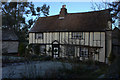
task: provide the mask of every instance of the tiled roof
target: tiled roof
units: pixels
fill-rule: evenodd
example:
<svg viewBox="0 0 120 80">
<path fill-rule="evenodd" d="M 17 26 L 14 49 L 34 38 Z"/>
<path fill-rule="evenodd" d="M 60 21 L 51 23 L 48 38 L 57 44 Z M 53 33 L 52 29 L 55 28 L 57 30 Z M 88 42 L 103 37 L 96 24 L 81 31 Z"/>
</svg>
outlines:
<svg viewBox="0 0 120 80">
<path fill-rule="evenodd" d="M 29 32 L 37 32 L 52 31 L 105 31 L 106 28 L 108 23 L 107 22 L 112 19 L 111 18 L 109 11 L 110 10 L 103 10 L 99 11 L 95 11 L 82 13 L 67 13 L 64 17 L 64 19 L 59 19 L 59 15 L 50 16 L 46 17 L 40 17 L 36 22 L 34 26 L 33 26 Z"/>
<path fill-rule="evenodd" d="M 18 38 L 16 34 L 15 34 L 13 30 L 9 29 L 2 29 L 2 40 L 5 41 L 5 40 L 10 41 L 14 41 L 18 40 Z"/>
</svg>

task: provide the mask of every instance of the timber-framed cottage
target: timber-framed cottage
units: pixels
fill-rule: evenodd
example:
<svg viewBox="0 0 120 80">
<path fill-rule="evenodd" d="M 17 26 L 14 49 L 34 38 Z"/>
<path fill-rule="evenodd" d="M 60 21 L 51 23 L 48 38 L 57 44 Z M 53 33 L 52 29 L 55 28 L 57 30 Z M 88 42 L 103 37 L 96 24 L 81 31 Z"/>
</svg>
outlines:
<svg viewBox="0 0 120 80">
<path fill-rule="evenodd" d="M 46 54 L 52 56 L 53 58 L 62 57 L 76 57 L 80 59 L 85 59 L 91 58 L 98 61 L 103 62 L 107 62 L 108 55 L 111 53 L 111 48 L 112 44 L 111 39 L 112 29 L 111 18 L 109 10 L 105 10 L 95 11 L 80 13 L 68 13 L 65 5 L 63 5 L 59 14 L 59 15 L 50 16 L 44 17 L 39 17 L 35 24 L 34 25 L 29 32 L 29 44 L 33 45 L 38 45 L 41 54 Z"/>
</svg>

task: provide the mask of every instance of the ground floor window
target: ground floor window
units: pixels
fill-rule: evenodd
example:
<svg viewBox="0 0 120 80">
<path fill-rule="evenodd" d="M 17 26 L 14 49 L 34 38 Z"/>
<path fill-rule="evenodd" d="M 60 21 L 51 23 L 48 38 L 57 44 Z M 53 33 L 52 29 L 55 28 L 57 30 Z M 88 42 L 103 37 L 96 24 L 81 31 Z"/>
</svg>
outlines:
<svg viewBox="0 0 120 80">
<path fill-rule="evenodd" d="M 41 54 L 45 54 L 46 52 L 46 47 L 47 46 L 43 45 L 38 46 L 40 47 L 40 52 Z"/>
<path fill-rule="evenodd" d="M 88 57 L 88 49 L 86 48 L 80 48 L 80 57 L 84 57 L 82 56 L 87 57 Z"/>
<path fill-rule="evenodd" d="M 82 47 L 78 45 L 77 46 L 75 45 L 68 45 L 70 44 L 62 45 L 54 44 L 52 44 L 48 45 L 34 45 L 33 49 L 34 47 L 34 51 L 35 55 L 36 53 L 40 55 L 45 55 L 43 54 L 48 55 L 54 57 L 76 57 L 82 59 L 80 58 L 88 59 L 92 58 L 91 59 L 93 58 L 94 60 L 94 58 L 99 60 L 99 55 L 100 49 L 98 48 L 93 48 L 83 47 L 82 45 Z"/>
<path fill-rule="evenodd" d="M 74 56 L 75 54 L 75 46 L 71 46 L 67 45 L 66 47 L 65 45 L 65 52 L 67 56 Z"/>
</svg>

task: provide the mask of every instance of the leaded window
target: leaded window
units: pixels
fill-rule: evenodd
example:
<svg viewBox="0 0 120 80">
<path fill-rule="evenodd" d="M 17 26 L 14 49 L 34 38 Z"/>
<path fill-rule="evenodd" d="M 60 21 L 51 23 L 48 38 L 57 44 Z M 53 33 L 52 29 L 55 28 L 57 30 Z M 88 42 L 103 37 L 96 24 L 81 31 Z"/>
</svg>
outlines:
<svg viewBox="0 0 120 80">
<path fill-rule="evenodd" d="M 36 39 L 43 39 L 43 33 L 36 33 L 35 36 Z"/>
<path fill-rule="evenodd" d="M 83 32 L 72 32 L 72 39 L 83 39 Z"/>
<path fill-rule="evenodd" d="M 46 49 L 45 45 L 40 45 L 40 53 L 46 53 Z"/>
</svg>

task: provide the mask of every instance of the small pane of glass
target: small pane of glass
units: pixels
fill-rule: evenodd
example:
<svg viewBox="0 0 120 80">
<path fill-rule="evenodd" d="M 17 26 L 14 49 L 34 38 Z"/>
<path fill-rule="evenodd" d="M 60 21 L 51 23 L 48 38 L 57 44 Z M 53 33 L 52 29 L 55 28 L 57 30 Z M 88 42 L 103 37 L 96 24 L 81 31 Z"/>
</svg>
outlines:
<svg viewBox="0 0 120 80">
<path fill-rule="evenodd" d="M 75 39 L 83 39 L 83 32 L 73 32 L 72 34 L 72 38 Z"/>
<path fill-rule="evenodd" d="M 35 37 L 36 35 L 36 39 L 42 39 L 43 37 L 43 33 L 36 33 Z"/>
</svg>

